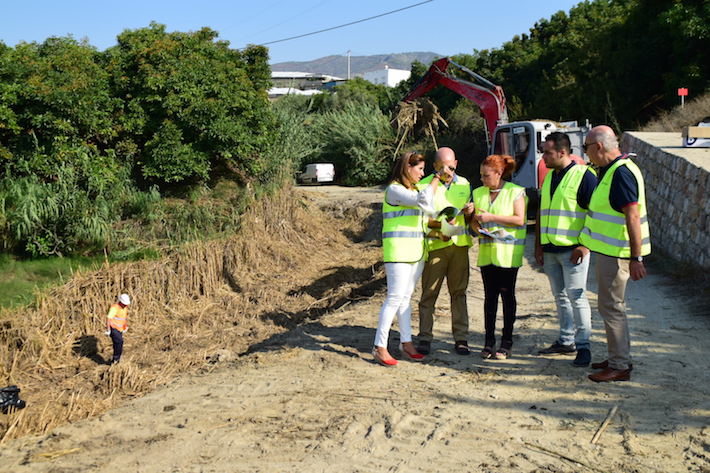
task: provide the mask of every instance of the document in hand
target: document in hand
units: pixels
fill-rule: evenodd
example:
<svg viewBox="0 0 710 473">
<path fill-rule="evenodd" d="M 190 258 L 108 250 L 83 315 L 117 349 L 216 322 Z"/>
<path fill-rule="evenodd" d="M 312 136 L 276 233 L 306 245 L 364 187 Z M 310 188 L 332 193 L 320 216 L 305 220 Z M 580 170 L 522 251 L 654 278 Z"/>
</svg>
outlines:
<svg viewBox="0 0 710 473">
<path fill-rule="evenodd" d="M 490 231 L 483 228 L 481 228 L 478 230 L 481 235 L 487 236 L 494 239 L 502 241 L 513 241 L 516 239 L 514 235 L 501 228 Z"/>
<path fill-rule="evenodd" d="M 442 220 L 450 221 L 460 215 L 463 209 L 458 209 L 454 207 L 450 206 L 441 210 L 437 215 L 436 220 Z"/>
</svg>

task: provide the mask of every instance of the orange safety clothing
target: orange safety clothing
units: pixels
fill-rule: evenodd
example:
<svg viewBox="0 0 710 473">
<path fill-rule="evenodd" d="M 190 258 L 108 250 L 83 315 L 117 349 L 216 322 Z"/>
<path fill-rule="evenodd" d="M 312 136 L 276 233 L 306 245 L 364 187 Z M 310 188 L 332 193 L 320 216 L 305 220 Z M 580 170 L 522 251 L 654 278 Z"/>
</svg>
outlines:
<svg viewBox="0 0 710 473">
<path fill-rule="evenodd" d="M 109 326 L 121 332 L 125 331 L 127 327 L 127 321 L 128 311 L 127 307 L 122 307 L 117 303 L 111 306 L 107 317 Z"/>
</svg>

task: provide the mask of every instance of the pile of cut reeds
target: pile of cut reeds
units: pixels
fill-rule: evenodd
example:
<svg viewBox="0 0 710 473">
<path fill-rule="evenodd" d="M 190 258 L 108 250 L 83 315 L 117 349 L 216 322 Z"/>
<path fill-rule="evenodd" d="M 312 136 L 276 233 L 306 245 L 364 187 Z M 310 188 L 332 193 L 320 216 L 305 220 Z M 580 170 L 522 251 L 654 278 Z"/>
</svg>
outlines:
<svg viewBox="0 0 710 473">
<path fill-rule="evenodd" d="M 316 281 L 327 286 L 329 273 L 341 278 L 348 268 L 365 269 L 379 261 L 380 249 L 355 244 L 344 235 L 352 233 L 352 221 L 332 219 L 320 211 L 312 201 L 287 189 L 278 195 L 255 203 L 244 217 L 242 230 L 231 238 L 187 244 L 161 260 L 106 265 L 97 271 L 78 273 L 64 285 L 39 296 L 35 305 L 18 310 L 0 312 L 0 385 L 13 384 L 20 386 L 28 408 L 0 417 L 0 442 L 27 434 L 41 434 L 58 425 L 100 413 L 133 396 L 147 392 L 181 374 L 209 365 L 218 352 L 244 353 L 250 345 L 296 325 L 307 317 L 319 315 L 345 300 L 353 289 L 367 280 L 341 281 L 319 289 L 317 295 L 307 289 Z M 110 339 L 104 335 L 106 311 L 122 291 L 132 296 L 122 362 L 111 366 L 104 364 L 112 354 Z M 375 271 L 352 271 L 360 275 L 369 273 L 369 280 L 383 277 Z"/>
<path fill-rule="evenodd" d="M 435 149 L 438 148 L 436 138 L 440 125 L 448 127 L 448 125 L 439 111 L 438 106 L 426 98 L 420 98 L 415 101 L 405 102 L 399 102 L 396 113 L 392 123 L 397 133 L 397 146 L 395 152 L 395 157 L 407 139 L 415 138 L 423 134 L 430 139 L 431 139 Z"/>
</svg>

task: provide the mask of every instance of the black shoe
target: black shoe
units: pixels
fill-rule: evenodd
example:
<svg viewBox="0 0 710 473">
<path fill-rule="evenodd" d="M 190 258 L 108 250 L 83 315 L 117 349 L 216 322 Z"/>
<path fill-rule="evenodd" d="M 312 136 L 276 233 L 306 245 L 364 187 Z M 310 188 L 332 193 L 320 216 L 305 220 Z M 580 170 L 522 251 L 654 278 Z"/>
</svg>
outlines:
<svg viewBox="0 0 710 473">
<path fill-rule="evenodd" d="M 463 340 L 461 341 L 456 341 L 454 347 L 455 352 L 460 355 L 469 355 L 470 353 L 470 349 L 469 349 L 467 341 Z"/>
<path fill-rule="evenodd" d="M 425 340 L 420 340 L 417 345 L 417 351 L 421 354 L 426 355 L 430 354 L 431 350 L 431 341 Z"/>
<path fill-rule="evenodd" d="M 576 367 L 588 367 L 591 362 L 591 351 L 588 349 L 577 349 L 577 355 L 575 359 L 572 364 Z"/>
<path fill-rule="evenodd" d="M 549 347 L 538 351 L 539 354 L 547 355 L 556 354 L 572 354 L 576 352 L 576 348 L 574 343 L 567 345 L 562 344 L 556 341 Z"/>
</svg>

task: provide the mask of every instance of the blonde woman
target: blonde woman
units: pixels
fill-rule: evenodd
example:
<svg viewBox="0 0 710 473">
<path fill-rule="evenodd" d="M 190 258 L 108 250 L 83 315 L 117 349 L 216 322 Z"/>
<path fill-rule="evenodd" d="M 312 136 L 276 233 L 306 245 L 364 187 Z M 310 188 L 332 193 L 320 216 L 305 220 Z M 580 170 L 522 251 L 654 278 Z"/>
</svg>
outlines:
<svg viewBox="0 0 710 473">
<path fill-rule="evenodd" d="M 382 237 L 385 269 L 387 284 L 387 295 L 380 311 L 373 351 L 373 358 L 383 366 L 396 366 L 398 362 L 392 357 L 387 348 L 389 332 L 395 316 L 397 316 L 400 333 L 400 353 L 411 361 L 420 361 L 425 357 L 417 351 L 412 341 L 410 300 L 416 284 L 422 272 L 426 256 L 424 236 L 424 226 L 425 216 L 433 215 L 433 195 L 442 177 L 449 179 L 453 178 L 451 169 L 443 169 L 434 176 L 430 185 L 420 191 L 415 187 L 424 174 L 425 158 L 421 153 L 409 152 L 398 158 L 394 165 L 390 182 L 385 191 L 383 206 L 383 230 Z"/>
</svg>

